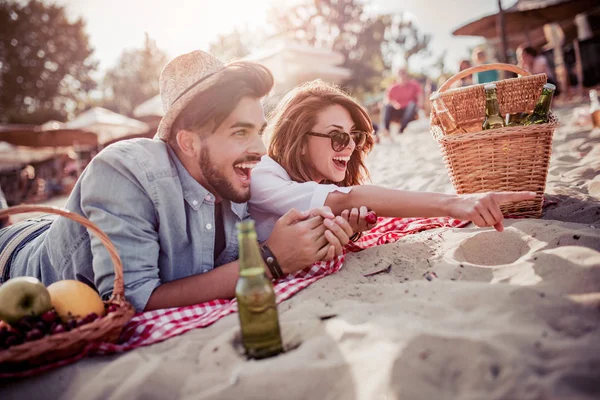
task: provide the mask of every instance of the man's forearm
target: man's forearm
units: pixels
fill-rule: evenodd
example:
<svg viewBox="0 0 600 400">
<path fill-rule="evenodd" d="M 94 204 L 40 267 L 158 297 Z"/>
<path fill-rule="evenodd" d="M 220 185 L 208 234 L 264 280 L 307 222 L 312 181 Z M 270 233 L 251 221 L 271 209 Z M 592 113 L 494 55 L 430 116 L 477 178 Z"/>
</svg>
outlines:
<svg viewBox="0 0 600 400">
<path fill-rule="evenodd" d="M 358 186 L 354 186 L 349 193 L 331 192 L 326 199 L 325 205 L 331 208 L 334 215 L 339 215 L 342 211 L 356 207 L 365 206 L 370 210 L 375 211 L 379 216 L 390 217 L 430 217 L 447 216 L 448 204 L 457 196 L 438 193 L 413 192 L 391 189 L 370 185 L 362 185 Z"/>
<path fill-rule="evenodd" d="M 169 282 L 163 283 L 154 290 L 145 308 L 145 311 L 166 308 L 187 306 L 217 299 L 228 299 L 234 297 L 235 293 L 235 286 L 238 279 L 239 265 L 238 261 L 236 261 L 216 268 L 209 272 L 184 278 Z"/>
</svg>

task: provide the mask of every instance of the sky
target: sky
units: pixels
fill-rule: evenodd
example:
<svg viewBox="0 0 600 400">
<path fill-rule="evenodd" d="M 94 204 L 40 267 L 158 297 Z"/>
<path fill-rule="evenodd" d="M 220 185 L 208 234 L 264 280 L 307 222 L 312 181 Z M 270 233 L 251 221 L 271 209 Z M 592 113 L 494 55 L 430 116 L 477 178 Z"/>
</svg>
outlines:
<svg viewBox="0 0 600 400">
<path fill-rule="evenodd" d="M 120 54 L 125 48 L 139 48 L 143 46 L 145 31 L 171 58 L 196 49 L 207 50 L 210 43 L 220 34 L 230 32 L 237 27 L 259 27 L 267 22 L 267 14 L 274 4 L 291 0 L 108 0 L 55 0 L 60 4 L 64 5 L 72 18 L 83 17 L 86 22 L 91 44 L 95 49 L 95 57 L 100 63 L 99 68 L 103 71 L 115 65 Z M 426 61 L 430 62 L 447 49 L 446 66 L 451 71 L 456 71 L 460 60 L 468 56 L 467 49 L 481 43 L 481 38 L 451 36 L 452 31 L 467 22 L 497 12 L 497 0 L 368 0 L 369 8 L 375 12 L 409 12 L 414 16 L 419 27 L 433 36 L 430 46 L 434 57 Z M 420 68 L 427 62 L 423 60 L 416 60 L 412 68 Z M 515 0 L 503 0 L 504 9 L 514 4 Z"/>
</svg>

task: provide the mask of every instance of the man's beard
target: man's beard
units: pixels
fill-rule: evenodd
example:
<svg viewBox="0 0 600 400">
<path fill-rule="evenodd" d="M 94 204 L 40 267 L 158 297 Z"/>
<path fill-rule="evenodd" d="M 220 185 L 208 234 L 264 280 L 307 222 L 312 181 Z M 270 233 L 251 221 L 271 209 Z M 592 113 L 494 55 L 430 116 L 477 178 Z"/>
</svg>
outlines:
<svg viewBox="0 0 600 400">
<path fill-rule="evenodd" d="M 204 177 L 209 185 L 215 190 L 220 197 L 235 203 L 246 203 L 250 198 L 250 189 L 242 192 L 236 191 L 232 183 L 227 179 L 223 173 L 214 167 L 215 166 L 210 157 L 207 146 L 202 146 L 200 156 L 199 165 Z"/>
</svg>

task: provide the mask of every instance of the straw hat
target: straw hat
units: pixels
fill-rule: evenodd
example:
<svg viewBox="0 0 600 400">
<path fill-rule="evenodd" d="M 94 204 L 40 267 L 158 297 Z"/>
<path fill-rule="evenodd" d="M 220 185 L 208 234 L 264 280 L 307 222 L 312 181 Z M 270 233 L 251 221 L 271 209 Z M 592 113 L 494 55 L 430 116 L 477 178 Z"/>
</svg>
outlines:
<svg viewBox="0 0 600 400">
<path fill-rule="evenodd" d="M 201 92 L 215 83 L 218 77 L 218 72 L 224 69 L 226 65 L 211 54 L 201 51 L 194 51 L 177 57 L 168 63 L 163 70 L 159 79 L 160 91 L 163 109 L 165 114 L 160 123 L 155 137 L 166 141 L 169 137 L 172 126 L 177 117 L 181 112 L 197 94 Z"/>
</svg>

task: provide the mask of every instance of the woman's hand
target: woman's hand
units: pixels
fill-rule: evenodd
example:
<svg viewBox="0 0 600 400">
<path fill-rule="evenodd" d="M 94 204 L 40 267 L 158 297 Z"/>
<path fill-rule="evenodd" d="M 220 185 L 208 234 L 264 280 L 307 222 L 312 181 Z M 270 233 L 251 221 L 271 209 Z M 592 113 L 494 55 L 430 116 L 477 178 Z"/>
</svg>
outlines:
<svg viewBox="0 0 600 400">
<path fill-rule="evenodd" d="M 326 206 L 321 207 L 309 210 L 309 215 L 312 217 L 321 217 L 324 224 L 317 230 L 322 233 L 321 241 L 326 240 L 329 246 L 333 247 L 335 250 L 335 255 L 338 256 L 343 253 L 343 247 L 350 241 L 353 231 L 348 221 L 340 216 L 335 217 L 330 208 Z M 320 260 L 328 260 L 333 257 L 325 257 Z"/>
<path fill-rule="evenodd" d="M 500 209 L 500 204 L 511 202 L 517 202 L 527 200 L 533 200 L 536 196 L 536 192 L 491 192 L 486 193 L 463 195 L 458 195 L 449 201 L 447 210 L 450 217 L 461 220 L 468 220 L 474 223 L 476 226 L 483 227 L 493 226 L 497 231 L 502 232 L 504 229 L 502 222 L 504 218 Z"/>
<path fill-rule="evenodd" d="M 372 216 L 369 216 L 369 212 L 366 206 L 362 206 L 359 208 L 352 208 L 352 210 L 345 210 L 341 213 L 341 217 L 346 220 L 349 224 L 353 232 L 361 232 L 369 230 L 373 228 L 376 224 L 376 218 L 374 224 L 371 220 Z"/>
</svg>

